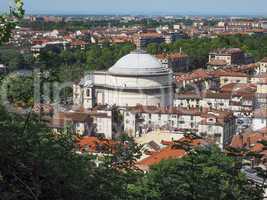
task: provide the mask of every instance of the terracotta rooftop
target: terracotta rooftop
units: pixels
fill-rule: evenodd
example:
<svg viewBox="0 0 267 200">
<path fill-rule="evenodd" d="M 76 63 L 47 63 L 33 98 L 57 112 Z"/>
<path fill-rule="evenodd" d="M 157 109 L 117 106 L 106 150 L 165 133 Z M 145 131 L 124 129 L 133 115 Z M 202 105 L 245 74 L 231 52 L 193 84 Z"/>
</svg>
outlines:
<svg viewBox="0 0 267 200">
<path fill-rule="evenodd" d="M 204 69 L 198 69 L 200 70 L 196 70 L 190 73 L 177 73 L 175 76 L 177 84 L 178 83 L 184 81 L 189 81 L 194 80 L 205 79 L 209 77 L 210 76 L 208 71 L 202 70 Z"/>
<path fill-rule="evenodd" d="M 137 166 L 142 169 L 148 169 L 153 165 L 160 163 L 162 160 L 175 159 L 181 158 L 185 156 L 187 154 L 185 150 L 181 148 L 175 146 L 175 142 L 170 142 L 164 141 L 164 144 L 169 144 L 168 146 L 154 153 L 148 157 L 142 160 L 137 163 Z M 206 145 L 207 143 L 205 140 L 201 139 L 196 139 L 185 137 L 183 137 L 177 142 L 186 143 L 192 146 L 192 147 L 196 147 L 200 145 Z"/>
<path fill-rule="evenodd" d="M 187 109 L 183 108 L 171 107 L 164 107 L 150 106 L 146 106 L 138 105 L 134 107 L 129 107 L 128 110 L 132 112 L 139 113 L 150 113 L 167 114 L 171 114 L 188 115 L 201 115 L 202 111 L 199 109 L 193 108 Z"/>
<path fill-rule="evenodd" d="M 153 38 L 154 36 L 154 38 L 158 37 L 162 37 L 162 35 L 156 32 L 145 32 L 147 33 L 142 33 L 137 36 L 139 36 L 143 38 Z"/>
<path fill-rule="evenodd" d="M 217 120 L 211 124 L 220 126 L 224 126 L 227 121 L 235 119 L 234 118 L 233 112 L 229 111 L 220 111 L 216 110 L 212 111 L 212 110 L 206 113 L 204 113 L 200 116 L 204 119 L 199 123 L 202 125 L 209 125 L 212 123 L 208 121 L 209 118 L 213 118 Z"/>
<path fill-rule="evenodd" d="M 248 75 L 246 73 L 234 71 L 232 70 L 227 69 L 229 70 L 219 70 L 211 72 L 210 75 L 218 77 L 222 77 L 226 76 L 227 78 L 227 76 L 232 77 L 248 77 Z"/>
<path fill-rule="evenodd" d="M 85 151 L 93 153 L 98 153 L 102 152 L 102 153 L 111 151 L 112 152 L 113 147 L 116 143 L 115 141 L 106 139 L 100 139 L 96 137 L 94 137 L 84 136 L 86 137 L 78 138 L 76 144 L 78 145 L 79 151 L 83 152 L 84 151 Z"/>
<path fill-rule="evenodd" d="M 224 60 L 223 60 L 214 59 L 210 61 L 209 60 L 208 65 L 217 66 L 223 66 L 227 65 L 227 62 Z"/>
<path fill-rule="evenodd" d="M 204 80 L 208 78 L 225 77 L 248 77 L 250 76 L 246 73 L 249 72 L 251 70 L 256 68 L 258 66 L 255 64 L 248 64 L 250 65 L 231 66 L 227 67 L 223 69 L 219 69 L 214 71 L 208 71 L 203 69 L 199 69 L 194 71 L 190 73 L 177 73 L 175 74 L 176 82 L 179 83 L 185 81 L 195 81 Z"/>
<path fill-rule="evenodd" d="M 263 150 L 263 145 L 259 144 L 260 141 L 267 141 L 267 132 L 262 133 L 260 132 L 250 132 L 248 133 L 241 134 L 239 135 L 235 135 L 232 140 L 230 146 L 234 148 L 246 148 L 250 150 L 255 152 L 259 152 Z"/>
<path fill-rule="evenodd" d="M 247 83 L 228 83 L 230 84 L 223 85 L 220 89 L 221 92 L 232 92 L 230 93 L 236 92 L 253 93 L 255 93 L 257 89 L 257 86 L 255 84 Z"/>
<path fill-rule="evenodd" d="M 218 92 L 206 91 L 208 92 L 204 93 L 204 97 L 203 95 L 204 98 L 217 99 L 230 99 L 232 95 L 230 92 Z"/>
<path fill-rule="evenodd" d="M 180 158 L 186 155 L 186 151 L 182 149 L 177 149 L 173 148 L 170 146 L 164 148 L 158 152 L 153 153 L 152 155 L 138 162 L 137 164 L 143 166 L 141 165 L 151 166 L 159 163 L 163 160 L 173 159 Z"/>
<path fill-rule="evenodd" d="M 87 122 L 85 123 L 90 123 L 92 122 L 94 117 L 108 117 L 106 113 L 100 113 L 93 111 L 92 112 L 85 110 L 84 111 L 82 107 L 81 110 L 72 111 L 66 112 L 61 112 L 55 113 L 53 117 L 49 126 L 52 127 L 62 128 L 66 125 L 65 124 L 69 122 L 74 123 L 82 123 Z"/>
</svg>

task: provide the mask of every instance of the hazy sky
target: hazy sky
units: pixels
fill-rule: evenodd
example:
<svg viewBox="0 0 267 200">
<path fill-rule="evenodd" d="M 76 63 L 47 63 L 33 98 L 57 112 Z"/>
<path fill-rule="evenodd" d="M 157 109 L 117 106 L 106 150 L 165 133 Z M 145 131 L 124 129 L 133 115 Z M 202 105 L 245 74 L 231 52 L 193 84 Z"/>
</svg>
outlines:
<svg viewBox="0 0 267 200">
<path fill-rule="evenodd" d="M 24 0 L 25 4 L 26 12 L 30 14 L 32 13 L 53 14 L 57 13 L 58 14 L 179 14 L 216 14 L 245 15 L 263 15 L 267 16 L 267 0 Z M 6 9 L 8 4 L 12 0 L 0 0 L 0 7 L 2 11 Z"/>
</svg>

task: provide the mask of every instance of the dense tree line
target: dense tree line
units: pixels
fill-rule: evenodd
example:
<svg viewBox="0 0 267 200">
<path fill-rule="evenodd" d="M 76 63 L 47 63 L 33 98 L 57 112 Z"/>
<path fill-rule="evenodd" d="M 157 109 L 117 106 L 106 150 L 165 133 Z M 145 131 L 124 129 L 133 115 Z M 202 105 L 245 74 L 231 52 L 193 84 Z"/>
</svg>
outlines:
<svg viewBox="0 0 267 200">
<path fill-rule="evenodd" d="M 39 59 L 34 59 L 30 53 L 20 53 L 18 50 L 10 48 L 0 48 L 0 63 L 7 65 L 11 71 L 21 69 L 30 69 L 41 66 L 49 70 L 54 70 L 58 76 L 63 76 L 59 79 L 63 81 L 68 80 L 72 80 L 79 77 L 84 71 L 99 70 L 104 70 L 110 67 L 120 58 L 134 49 L 134 45 L 129 43 L 127 44 L 118 44 L 112 45 L 107 43 L 102 46 L 96 45 L 92 45 L 85 50 L 67 50 L 57 53 L 49 51 L 42 54 Z M 201 68 L 205 67 L 208 60 L 208 53 L 213 50 L 219 48 L 226 48 L 231 47 L 240 48 L 255 59 L 256 62 L 266 56 L 267 56 L 267 35 L 254 35 L 250 36 L 236 35 L 234 36 L 221 36 L 213 39 L 207 38 L 198 38 L 187 40 L 177 40 L 176 42 L 169 44 L 157 44 L 153 43 L 148 45 L 147 51 L 152 54 L 162 53 L 179 52 L 181 50 L 189 55 L 191 60 L 190 64 L 192 69 Z M 73 78 L 69 77 L 73 75 Z"/>
<path fill-rule="evenodd" d="M 49 31 L 50 30 L 59 29 L 69 31 L 75 31 L 81 29 L 90 29 L 102 27 L 104 28 L 109 27 L 128 27 L 139 26 L 143 28 L 156 28 L 160 26 L 163 26 L 168 25 L 171 29 L 174 24 L 182 23 L 185 25 L 191 26 L 193 24 L 193 20 L 187 19 L 171 19 L 167 20 L 162 19 L 158 20 L 149 18 L 142 18 L 144 19 L 136 20 L 121 20 L 117 19 L 111 20 L 105 19 L 85 20 L 79 19 L 81 20 L 71 21 L 50 22 L 40 21 L 34 21 L 20 20 L 19 25 L 23 27 L 28 27 L 37 30 Z M 206 22 L 209 24 L 214 24 L 209 21 Z"/>
<path fill-rule="evenodd" d="M 30 53 L 22 53 L 18 50 L 14 48 L 1 47 L 0 50 L 0 64 L 5 64 L 3 65 L 8 66 L 9 71 L 11 72 L 16 70 L 27 69 L 31 69 L 34 67 L 35 61 L 33 55 Z"/>
<path fill-rule="evenodd" d="M 229 48 L 231 47 L 236 48 L 240 48 L 246 53 L 250 55 L 257 61 L 261 59 L 267 55 L 267 35 L 254 35 L 250 36 L 242 35 L 234 35 L 232 36 L 220 36 L 216 38 L 198 38 L 187 40 L 177 40 L 176 42 L 169 44 L 163 44 L 159 45 L 154 43 L 147 46 L 147 51 L 154 54 L 159 53 L 179 52 L 181 48 L 184 53 L 186 53 L 190 56 L 191 62 L 191 68 L 195 69 L 196 68 L 201 68 L 205 67 L 208 60 L 208 53 L 212 50 L 219 48 Z"/>
</svg>

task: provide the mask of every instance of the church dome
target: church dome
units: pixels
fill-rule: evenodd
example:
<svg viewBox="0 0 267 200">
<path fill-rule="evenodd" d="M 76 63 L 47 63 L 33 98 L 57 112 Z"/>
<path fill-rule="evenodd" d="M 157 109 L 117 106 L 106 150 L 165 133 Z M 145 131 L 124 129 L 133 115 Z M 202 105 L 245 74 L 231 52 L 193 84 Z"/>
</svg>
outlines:
<svg viewBox="0 0 267 200">
<path fill-rule="evenodd" d="M 159 74 L 166 74 L 170 73 L 169 69 L 163 66 L 158 60 L 158 59 L 142 50 L 136 50 L 118 60 L 108 71 L 110 74 L 115 75 L 120 75 L 139 76 L 143 76 Z"/>
</svg>

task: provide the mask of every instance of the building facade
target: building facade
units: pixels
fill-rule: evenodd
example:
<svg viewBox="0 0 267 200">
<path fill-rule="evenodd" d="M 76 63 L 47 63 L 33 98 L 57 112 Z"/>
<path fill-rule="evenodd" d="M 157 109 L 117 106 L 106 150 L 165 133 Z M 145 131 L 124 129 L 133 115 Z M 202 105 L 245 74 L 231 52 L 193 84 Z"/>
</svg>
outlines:
<svg viewBox="0 0 267 200">
<path fill-rule="evenodd" d="M 86 108 L 91 108 L 97 105 L 115 105 L 124 108 L 130 106 L 136 106 L 137 104 L 148 105 L 152 105 L 171 106 L 173 97 L 173 89 L 172 87 L 173 79 L 171 70 L 165 67 L 154 57 L 141 50 L 137 50 L 123 57 L 107 71 L 95 72 L 85 77 L 77 84 L 73 85 L 73 94 L 74 104 L 82 106 Z"/>
<path fill-rule="evenodd" d="M 223 148 L 231 142 L 232 138 L 236 134 L 235 118 L 232 112 L 227 111 L 223 111 L 202 109 L 197 109 L 193 108 L 189 109 L 179 108 L 153 107 L 141 106 L 142 105 L 130 108 L 128 108 L 124 113 L 124 128 L 125 132 L 131 136 L 136 137 L 140 137 L 145 134 L 152 131 L 163 130 L 167 130 L 182 134 L 185 133 L 194 133 L 199 135 L 207 139 Z"/>
</svg>

